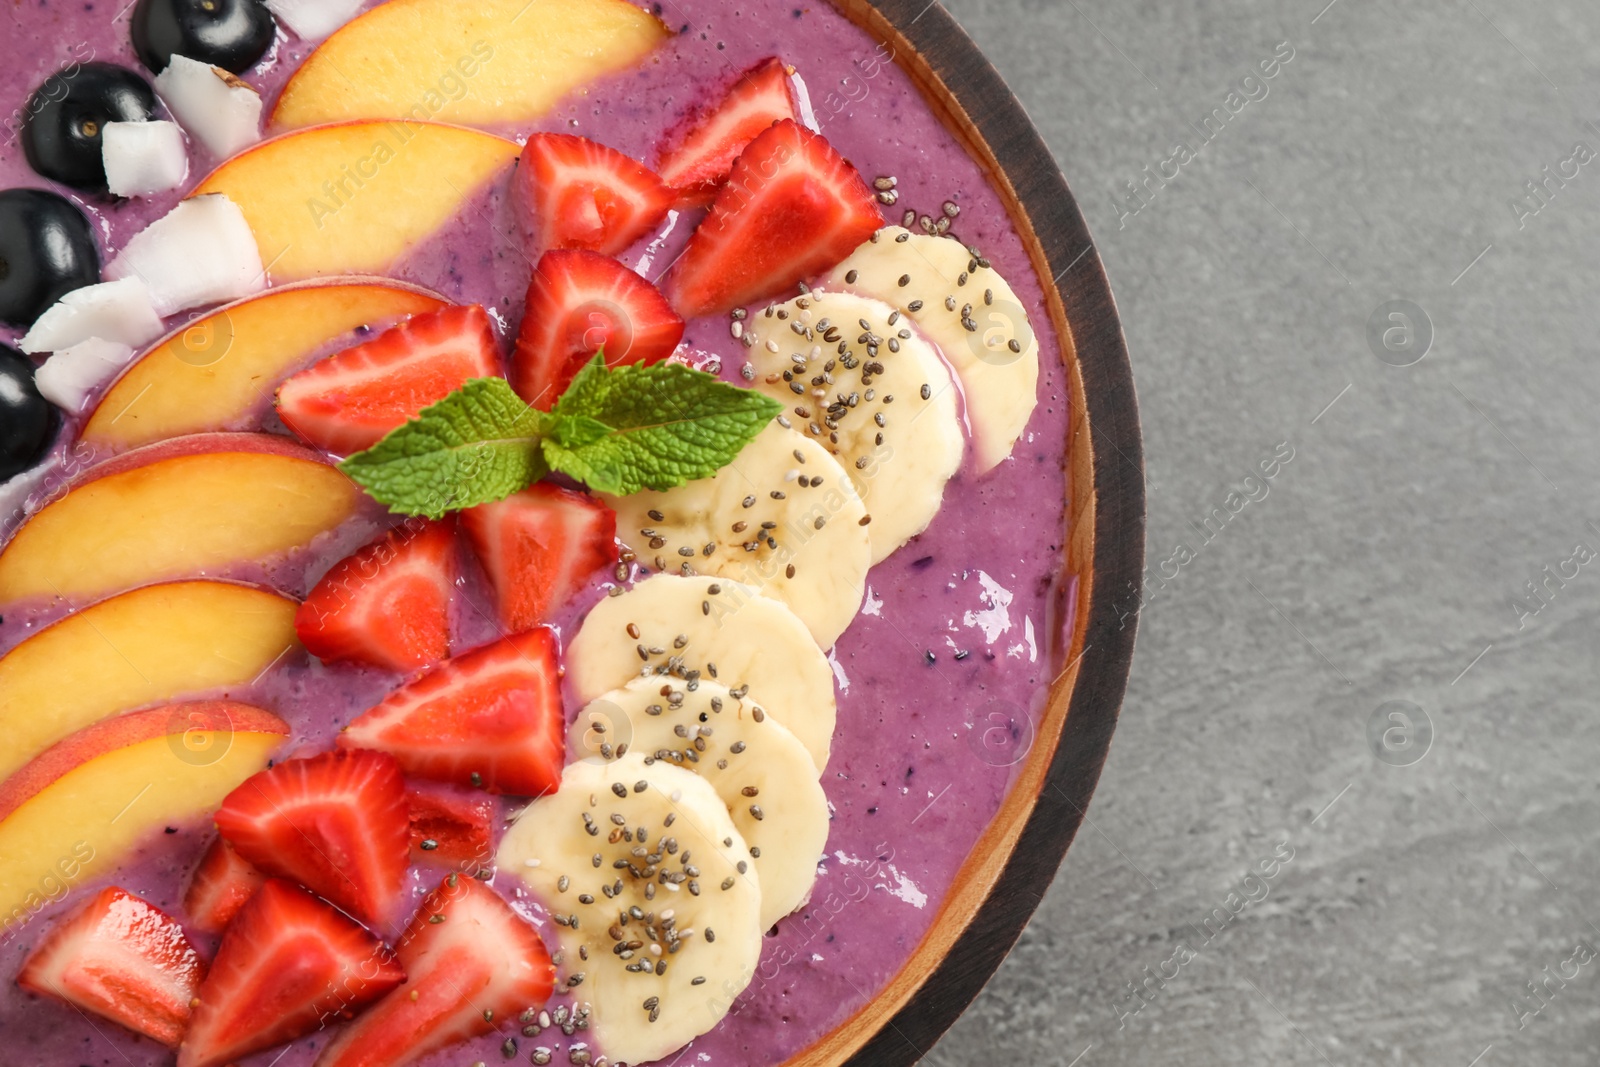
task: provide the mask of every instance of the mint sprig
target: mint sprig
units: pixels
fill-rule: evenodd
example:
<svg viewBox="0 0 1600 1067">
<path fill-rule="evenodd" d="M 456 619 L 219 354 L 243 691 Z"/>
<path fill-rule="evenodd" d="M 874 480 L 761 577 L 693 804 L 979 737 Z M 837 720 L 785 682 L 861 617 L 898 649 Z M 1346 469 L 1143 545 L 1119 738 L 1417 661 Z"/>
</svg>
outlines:
<svg viewBox="0 0 1600 1067">
<path fill-rule="evenodd" d="M 550 413 L 530 408 L 502 378 L 473 379 L 370 447 L 344 460 L 339 467 L 378 501 L 398 513 L 438 518 L 447 512 L 503 499 L 556 470 L 598 491 L 621 496 L 645 489 L 666 490 L 713 474 L 727 464 L 783 409 L 781 404 L 761 394 L 722 382 L 712 375 L 677 364 L 607 366 L 599 354 L 578 375 Z"/>
</svg>

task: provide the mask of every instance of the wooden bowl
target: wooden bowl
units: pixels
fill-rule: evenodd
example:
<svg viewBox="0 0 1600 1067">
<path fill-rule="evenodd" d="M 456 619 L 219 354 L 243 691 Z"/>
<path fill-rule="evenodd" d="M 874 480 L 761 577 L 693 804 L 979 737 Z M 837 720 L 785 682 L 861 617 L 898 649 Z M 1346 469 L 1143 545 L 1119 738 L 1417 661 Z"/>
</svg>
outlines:
<svg viewBox="0 0 1600 1067">
<path fill-rule="evenodd" d="M 1064 671 L 1054 682 L 1037 733 L 1006 800 L 964 863 L 930 932 L 891 982 L 849 1020 L 788 1061 L 785 1067 L 904 1067 L 919 1059 L 972 1001 L 1009 951 L 1046 891 L 1079 827 L 1106 757 L 1130 670 L 1143 571 L 1145 506 L 1141 441 L 1131 369 L 1113 297 L 1086 224 L 1054 160 L 1014 95 L 967 35 L 935 0 L 831 0 L 873 38 L 886 44 L 946 126 L 979 163 L 1007 206 L 1040 281 L 1068 371 L 1070 422 L 1067 456 L 1069 533 L 1063 577 L 1074 625 Z"/>
</svg>

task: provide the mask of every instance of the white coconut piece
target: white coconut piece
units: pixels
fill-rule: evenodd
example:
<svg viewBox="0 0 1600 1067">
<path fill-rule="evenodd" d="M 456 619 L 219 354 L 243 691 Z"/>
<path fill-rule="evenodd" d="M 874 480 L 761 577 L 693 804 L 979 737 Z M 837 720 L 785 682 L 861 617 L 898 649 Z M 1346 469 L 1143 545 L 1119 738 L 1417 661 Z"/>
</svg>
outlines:
<svg viewBox="0 0 1600 1067">
<path fill-rule="evenodd" d="M 82 411 L 91 393 L 118 372 L 132 357 L 135 351 L 132 347 L 116 342 L 93 338 L 57 352 L 36 369 L 35 381 L 41 395 L 65 411 L 75 414 Z"/>
<path fill-rule="evenodd" d="M 148 286 L 156 310 L 164 317 L 194 307 L 230 301 L 260 291 L 265 287 L 265 273 L 257 244 L 241 209 L 224 194 L 208 194 L 181 201 L 173 210 L 135 235 L 106 269 L 105 276 L 116 279 L 138 277 Z"/>
<path fill-rule="evenodd" d="M 358 14 L 365 0 L 266 0 L 266 5 L 280 21 L 298 37 L 306 41 L 322 40 Z"/>
<path fill-rule="evenodd" d="M 142 197 L 169 190 L 181 184 L 187 175 L 188 165 L 187 149 L 181 128 L 176 123 L 167 121 L 146 121 L 142 122 L 109 122 L 102 129 L 102 150 L 109 190 L 114 195 L 126 197 Z"/>
<path fill-rule="evenodd" d="M 154 78 L 154 89 L 182 126 L 218 158 L 226 158 L 259 141 L 263 103 L 259 93 L 249 84 L 228 71 L 175 54 L 166 69 Z"/>
<path fill-rule="evenodd" d="M 58 352 L 92 339 L 139 347 L 158 337 L 163 331 L 161 316 L 157 311 L 149 288 L 136 276 L 102 282 L 70 291 L 42 314 L 18 344 L 26 353 Z"/>
</svg>

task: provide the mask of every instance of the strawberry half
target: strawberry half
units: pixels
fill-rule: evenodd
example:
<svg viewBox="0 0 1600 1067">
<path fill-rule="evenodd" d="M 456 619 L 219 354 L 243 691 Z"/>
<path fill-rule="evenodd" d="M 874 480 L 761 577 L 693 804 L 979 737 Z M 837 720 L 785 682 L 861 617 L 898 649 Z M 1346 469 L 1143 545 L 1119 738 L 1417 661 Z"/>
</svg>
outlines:
<svg viewBox="0 0 1600 1067">
<path fill-rule="evenodd" d="M 175 1049 L 189 1022 L 192 1002 L 204 974 L 204 965 L 179 924 L 157 908 L 119 888 L 107 887 L 81 908 L 59 921 L 27 959 L 16 981 L 23 989 L 63 1000 L 86 1013 L 102 1017 Z"/>
<path fill-rule="evenodd" d="M 672 269 L 665 286 L 672 305 L 686 318 L 721 312 L 777 294 L 843 260 L 883 224 L 874 197 L 855 169 L 822 137 L 791 120 L 780 121 L 755 138 L 734 163 L 730 177 Z"/>
<path fill-rule="evenodd" d="M 252 776 L 226 797 L 215 818 L 219 831 L 236 849 L 240 856 L 266 874 L 295 881 L 364 922 L 379 926 L 394 913 L 409 855 L 409 825 L 403 777 L 396 761 L 385 753 L 366 751 L 336 751 L 301 760 L 290 760 Z"/>
<path fill-rule="evenodd" d="M 211 844 L 192 876 L 184 897 L 183 908 L 191 926 L 206 933 L 219 934 L 266 880 L 264 875 L 240 857 L 228 841 L 218 836 Z"/>
<path fill-rule="evenodd" d="M 348 726 L 338 739 L 342 747 L 373 749 L 392 754 L 409 775 L 502 793 L 534 797 L 557 786 L 564 755 L 564 717 L 560 693 L 557 638 L 552 630 L 541 628 L 489 644 L 455 658 L 399 688 Z"/>
<path fill-rule="evenodd" d="M 398 1067 L 465 1040 L 492 1032 L 528 1009 L 542 1007 L 553 987 L 554 968 L 539 934 L 490 889 L 471 878 L 453 874 L 427 896 L 396 947 L 408 981 L 354 1021 L 324 1051 L 316 1067 Z"/>
<path fill-rule="evenodd" d="M 654 172 L 620 152 L 582 137 L 556 133 L 531 134 L 522 153 L 517 174 L 518 191 L 533 235 L 533 255 L 556 249 L 585 249 L 608 255 L 621 253 L 660 222 L 675 201 L 675 194 Z"/>
<path fill-rule="evenodd" d="M 394 529 L 335 565 L 313 588 L 295 616 L 296 633 L 306 648 L 324 662 L 351 661 L 403 673 L 448 657 L 450 604 L 457 571 L 457 556 L 452 523 L 412 520 Z"/>
<path fill-rule="evenodd" d="M 589 251 L 555 250 L 542 256 L 534 271 L 526 297 L 525 311 L 512 359 L 510 382 L 524 400 L 543 410 L 549 410 L 585 363 L 604 347 L 607 366 L 659 362 L 672 354 L 684 332 L 684 322 L 652 284 L 614 259 Z"/>
<path fill-rule="evenodd" d="M 309 894 L 287 882 L 275 879 L 266 882 L 230 925 L 219 946 L 210 972 L 198 992 L 193 1018 L 179 1052 L 178 1067 L 215 1067 L 263 1049 L 286 1043 L 349 1016 L 404 983 L 407 974 L 393 954 L 362 927 Z"/>
<path fill-rule="evenodd" d="M 735 160 L 753 139 L 779 120 L 799 118 L 793 105 L 787 69 L 780 59 L 770 56 L 742 73 L 714 109 L 701 114 L 676 138 L 673 146 L 661 154 L 658 169 L 662 180 L 691 202 L 709 202 L 726 179 Z"/>
<path fill-rule="evenodd" d="M 371 340 L 342 351 L 283 381 L 277 393 L 277 412 L 285 424 L 304 440 L 331 453 L 346 455 L 368 448 L 388 433 L 473 378 L 499 376 L 498 348 L 488 315 L 480 305 L 451 307 L 415 316 Z"/>
<path fill-rule="evenodd" d="M 601 502 L 578 492 L 541 482 L 502 500 L 477 506 L 461 513 L 461 525 L 488 577 L 502 624 L 511 632 L 526 630 L 544 621 L 570 599 L 596 571 L 617 561 L 615 512 Z"/>
<path fill-rule="evenodd" d="M 471 872 L 493 863 L 492 826 L 495 809 L 493 802 L 481 792 L 441 787 L 412 786 L 408 791 L 412 860 L 447 864 Z"/>
</svg>

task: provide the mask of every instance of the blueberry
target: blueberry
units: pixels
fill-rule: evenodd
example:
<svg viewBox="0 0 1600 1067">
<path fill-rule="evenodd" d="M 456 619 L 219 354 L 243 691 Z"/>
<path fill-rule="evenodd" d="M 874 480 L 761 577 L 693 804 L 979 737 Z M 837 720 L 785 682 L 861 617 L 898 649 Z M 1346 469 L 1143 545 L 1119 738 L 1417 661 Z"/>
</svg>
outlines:
<svg viewBox="0 0 1600 1067">
<path fill-rule="evenodd" d="M 75 64 L 48 77 L 30 98 L 22 140 L 26 157 L 35 171 L 44 177 L 87 191 L 105 191 L 107 182 L 102 153 L 102 129 L 110 121 L 138 122 L 151 120 L 155 114 L 155 97 L 149 84 L 139 73 L 109 63 Z"/>
<path fill-rule="evenodd" d="M 41 396 L 35 384 L 33 364 L 19 352 L 7 346 L 0 346 L 0 481 L 5 481 L 35 465 L 47 452 L 61 424 L 57 410 Z"/>
<path fill-rule="evenodd" d="M 26 327 L 65 293 L 100 281 L 100 258 L 88 220 L 72 202 L 52 192 L 36 189 L 13 189 L 0 192 L 0 321 Z"/>
<path fill-rule="evenodd" d="M 142 62 L 154 73 L 164 70 L 174 53 L 240 74 L 259 60 L 275 39 L 276 25 L 270 12 L 260 0 L 139 0 L 132 17 L 133 44 Z"/>
</svg>

